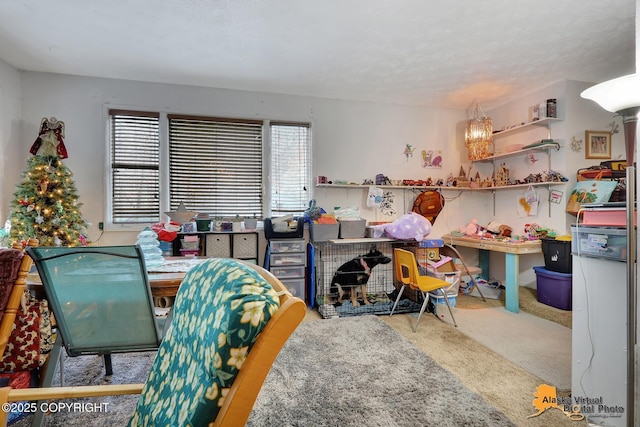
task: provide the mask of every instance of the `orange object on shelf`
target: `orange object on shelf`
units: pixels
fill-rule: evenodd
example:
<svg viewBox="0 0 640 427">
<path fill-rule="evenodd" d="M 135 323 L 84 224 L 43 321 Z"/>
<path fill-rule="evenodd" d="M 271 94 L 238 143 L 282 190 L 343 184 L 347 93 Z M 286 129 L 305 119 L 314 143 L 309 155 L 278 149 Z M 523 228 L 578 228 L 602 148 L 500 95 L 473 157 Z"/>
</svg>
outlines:
<svg viewBox="0 0 640 427">
<path fill-rule="evenodd" d="M 334 215 L 330 214 L 322 214 L 318 219 L 316 222 L 319 224 L 337 224 L 337 221 Z"/>
</svg>

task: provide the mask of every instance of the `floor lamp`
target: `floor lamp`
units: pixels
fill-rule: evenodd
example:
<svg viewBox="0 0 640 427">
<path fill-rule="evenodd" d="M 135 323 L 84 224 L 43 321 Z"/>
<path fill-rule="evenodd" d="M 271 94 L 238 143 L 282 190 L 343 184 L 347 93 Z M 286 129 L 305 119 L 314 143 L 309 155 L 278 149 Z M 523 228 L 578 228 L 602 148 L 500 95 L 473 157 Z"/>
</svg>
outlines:
<svg viewBox="0 0 640 427">
<path fill-rule="evenodd" d="M 635 389 L 635 376 L 637 324 L 637 286 L 635 277 L 636 257 L 635 216 L 635 168 L 634 159 L 637 123 L 640 110 L 640 74 L 632 74 L 604 82 L 594 86 L 582 92 L 581 97 L 597 102 L 603 109 L 617 114 L 622 117 L 624 132 L 627 164 L 626 173 L 626 219 L 627 271 L 627 293 L 628 297 L 627 314 L 627 405 L 627 426 L 635 426 L 634 421 L 636 412 Z"/>
</svg>

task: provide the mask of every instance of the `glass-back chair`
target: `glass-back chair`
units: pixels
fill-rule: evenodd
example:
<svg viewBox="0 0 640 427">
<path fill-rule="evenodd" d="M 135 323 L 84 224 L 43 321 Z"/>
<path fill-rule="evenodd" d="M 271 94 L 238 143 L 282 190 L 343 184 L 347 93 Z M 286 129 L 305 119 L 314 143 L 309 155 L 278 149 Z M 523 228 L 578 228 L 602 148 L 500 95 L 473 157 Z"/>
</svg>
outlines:
<svg viewBox="0 0 640 427">
<path fill-rule="evenodd" d="M 162 326 L 156 317 L 143 255 L 138 245 L 124 246 L 68 247 L 30 247 L 25 251 L 33 260 L 40 277 L 50 309 L 55 317 L 57 328 L 57 337 L 41 380 L 42 385 L 48 388 L 52 383 L 56 366 L 60 363 L 61 381 L 64 385 L 63 365 L 60 361 L 62 348 L 72 357 L 84 355 L 103 355 L 106 373 L 112 375 L 111 353 L 150 351 L 157 350 L 162 338 Z"/>
<path fill-rule="evenodd" d="M 161 340 L 161 331 L 156 319 L 150 287 L 142 253 L 138 246 L 106 246 L 102 247 L 44 247 L 28 248 L 27 252 L 33 259 L 41 279 L 47 299 L 54 314 L 63 344 L 70 357 L 88 354 L 107 354 L 132 351 L 157 350 Z"/>
<path fill-rule="evenodd" d="M 179 289 L 174 307 L 174 317 L 161 344 L 145 384 L 112 384 L 77 387 L 51 387 L 36 389 L 20 389 L 0 388 L 0 405 L 9 402 L 129 394 L 141 393 L 135 410 L 129 422 L 130 426 L 180 425 L 207 426 L 245 426 L 264 381 L 275 359 L 285 343 L 306 315 L 306 304 L 299 298 L 293 297 L 279 279 L 259 266 L 228 258 L 211 258 L 191 269 L 186 275 Z M 6 414 L 0 411 L 0 426 L 6 425 Z"/>
</svg>

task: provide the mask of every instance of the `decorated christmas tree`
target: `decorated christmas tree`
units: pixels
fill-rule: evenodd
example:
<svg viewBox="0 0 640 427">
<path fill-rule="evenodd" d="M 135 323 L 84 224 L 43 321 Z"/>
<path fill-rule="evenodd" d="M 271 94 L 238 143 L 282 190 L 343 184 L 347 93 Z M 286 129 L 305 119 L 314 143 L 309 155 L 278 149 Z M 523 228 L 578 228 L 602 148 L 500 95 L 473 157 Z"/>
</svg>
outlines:
<svg viewBox="0 0 640 427">
<path fill-rule="evenodd" d="M 12 207 L 10 237 L 12 242 L 26 240 L 33 237 L 39 240 L 41 246 L 77 246 L 86 244 L 85 232 L 87 224 L 80 212 L 80 205 L 71 172 L 61 160 L 68 157 L 64 142 L 64 123 L 53 118 L 42 118 L 39 136 L 32 146 L 30 152 L 33 156 L 28 159 L 28 169 L 22 174 L 23 180 L 17 187 L 11 206 Z"/>
</svg>

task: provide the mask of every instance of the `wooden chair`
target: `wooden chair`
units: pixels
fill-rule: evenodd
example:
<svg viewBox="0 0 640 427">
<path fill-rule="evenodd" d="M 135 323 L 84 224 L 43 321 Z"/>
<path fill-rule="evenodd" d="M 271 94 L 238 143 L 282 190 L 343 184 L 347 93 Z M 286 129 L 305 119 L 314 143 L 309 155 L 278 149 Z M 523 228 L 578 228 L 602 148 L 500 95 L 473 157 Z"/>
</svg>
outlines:
<svg viewBox="0 0 640 427">
<path fill-rule="evenodd" d="M 195 267 L 186 275 L 177 295 L 172 322 L 161 344 L 146 382 L 141 384 L 110 385 L 13 390 L 7 387 L 0 390 L 0 403 L 11 401 L 40 400 L 141 393 L 131 425 L 212 425 L 216 426 L 245 425 L 254 403 L 273 362 L 284 344 L 306 315 L 306 304 L 300 299 L 292 296 L 277 278 L 261 267 L 233 259 L 213 258 Z M 217 364 L 226 347 L 243 348 L 241 343 L 232 344 L 241 336 L 247 340 L 246 345 L 249 350 L 243 363 L 230 384 L 214 382 L 226 377 L 229 372 L 222 372 L 229 363 Z M 150 419 L 153 408 L 169 401 L 176 406 L 174 415 L 189 413 L 189 420 Z M 190 382 L 180 380 L 195 371 L 212 375 L 193 379 L 199 389 L 174 390 Z M 240 326 L 227 323 L 228 319 L 244 320 L 242 333 L 236 333 Z M 6 413 L 0 412 L 0 426 L 6 425 Z M 229 345 L 221 344 L 219 334 L 224 334 Z M 224 395 L 223 405 L 218 408 L 217 399 Z M 200 365 L 202 369 L 192 369 L 194 364 Z M 192 412 L 190 406 L 197 406 L 197 411 Z M 231 315 L 222 320 L 216 316 Z M 232 308 L 243 311 L 238 315 Z M 165 416 L 167 411 L 156 411 Z M 177 398 L 186 395 L 187 399 Z"/>
<path fill-rule="evenodd" d="M 457 326 L 447 295 L 446 290 L 451 287 L 451 283 L 433 276 L 420 275 L 417 262 L 413 252 L 398 248 L 394 248 L 394 260 L 396 277 L 402 285 L 390 314 L 391 317 L 406 287 L 416 290 L 421 292 L 424 300 L 412 332 L 416 332 L 421 317 L 429 301 L 429 292 L 442 295 L 451 315 L 454 325 Z"/>
<path fill-rule="evenodd" d="M 20 305 L 23 293 L 26 288 L 27 276 L 29 274 L 32 264 L 32 260 L 29 256 L 25 256 L 23 246 L 16 242 L 11 249 L 4 250 L 14 252 L 10 256 L 16 260 L 20 259 L 20 263 L 7 300 L 0 322 L 0 355 L 4 355 Z M 39 246 L 37 239 L 30 239 L 26 245 L 33 247 Z M 5 286 L 9 287 L 13 278 L 9 278 Z"/>
</svg>

